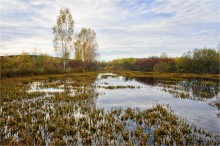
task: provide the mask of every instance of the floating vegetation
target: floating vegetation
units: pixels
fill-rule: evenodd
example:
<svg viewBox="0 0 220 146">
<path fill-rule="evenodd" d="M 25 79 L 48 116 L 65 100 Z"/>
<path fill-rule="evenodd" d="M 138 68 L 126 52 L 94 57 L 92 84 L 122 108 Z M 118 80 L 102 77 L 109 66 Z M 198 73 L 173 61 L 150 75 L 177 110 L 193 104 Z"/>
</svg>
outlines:
<svg viewBox="0 0 220 146">
<path fill-rule="evenodd" d="M 209 104 L 214 107 L 216 107 L 219 111 L 220 109 L 220 101 L 212 101 L 214 102 L 210 102 Z"/>
<path fill-rule="evenodd" d="M 181 98 L 186 99 L 184 98 L 190 99 L 202 101 L 209 102 L 209 100 L 217 96 L 219 92 L 219 86 L 218 82 L 211 81 L 207 80 L 200 80 L 202 81 L 196 80 L 185 80 L 183 81 L 174 81 L 172 82 L 159 84 L 160 87 L 162 87 L 162 90 L 171 94 L 175 97 Z"/>
<path fill-rule="evenodd" d="M 220 108 L 220 103 L 218 102 L 216 102 L 215 105 L 216 105 L 219 110 Z"/>
<path fill-rule="evenodd" d="M 138 88 L 142 88 L 139 86 L 134 86 L 130 85 L 124 86 L 116 85 L 118 86 L 114 86 L 108 85 L 110 86 L 95 86 L 99 88 L 112 89 L 120 89 L 127 88 L 131 89 Z"/>
<path fill-rule="evenodd" d="M 156 144 L 175 145 L 216 145 L 220 144 L 220 140 L 219 136 L 191 124 L 187 123 L 185 119 L 178 117 L 168 105 L 156 104 L 152 107 L 143 109 L 135 108 L 112 108 L 108 110 L 95 106 L 99 95 L 97 87 L 108 89 L 118 89 L 129 88 L 131 89 L 140 88 L 140 86 L 127 85 L 123 86 L 115 85 L 111 85 L 107 82 L 100 86 L 93 83 L 98 78 L 97 74 L 91 73 L 93 75 L 87 74 L 78 74 L 63 78 L 59 76 L 57 80 L 53 75 L 53 79 L 33 80 L 20 81 L 16 80 L 2 80 L 1 93 L 0 118 L 0 145 L 152 145 Z M 169 85 L 164 86 L 164 90 L 177 95 L 181 98 L 188 98 L 192 94 L 187 94 L 182 90 L 178 90 L 182 87 L 173 87 L 171 82 Z M 52 88 L 54 92 L 50 92 Z M 175 88 L 176 92 L 172 90 Z"/>
<path fill-rule="evenodd" d="M 119 77 L 115 74 L 107 73 L 103 74 L 100 74 L 100 78 L 102 79 L 113 78 Z"/>
</svg>

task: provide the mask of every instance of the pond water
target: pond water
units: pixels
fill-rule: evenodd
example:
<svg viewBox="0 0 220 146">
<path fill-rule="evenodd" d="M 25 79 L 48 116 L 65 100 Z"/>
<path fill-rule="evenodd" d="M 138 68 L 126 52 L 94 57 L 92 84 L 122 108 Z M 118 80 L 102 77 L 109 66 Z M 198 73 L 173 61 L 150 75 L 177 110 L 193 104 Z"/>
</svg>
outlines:
<svg viewBox="0 0 220 146">
<path fill-rule="evenodd" d="M 218 117 L 219 111 L 217 108 L 212 105 L 212 103 L 218 102 L 220 95 L 218 83 L 207 86 L 203 84 L 198 83 L 204 80 L 196 80 L 180 81 L 172 83 L 177 87 L 181 87 L 180 83 L 188 82 L 187 87 L 178 89 L 183 93 L 187 92 L 190 96 L 190 98 L 179 98 L 172 94 L 164 91 L 164 87 L 165 83 L 160 81 L 153 78 L 142 78 L 130 79 L 120 76 L 115 76 L 115 77 L 110 74 L 111 76 L 104 78 L 100 77 L 103 75 L 99 75 L 95 83 L 102 87 L 98 88 L 98 92 L 103 94 L 98 95 L 97 106 L 99 107 L 103 107 L 107 109 L 111 109 L 113 107 L 138 107 L 142 109 L 149 108 L 158 103 L 167 105 L 167 104 L 171 107 L 175 114 L 182 118 L 186 119 L 186 121 L 197 126 L 212 132 L 219 134 L 220 132 L 220 118 Z M 194 89 L 197 90 L 207 90 L 204 94 L 211 94 L 211 97 L 208 95 L 208 98 L 204 97 L 198 97 L 194 91 L 192 91 L 193 86 L 202 86 L 204 89 Z M 135 86 L 139 88 L 129 88 L 109 89 L 103 88 L 106 86 L 127 86 L 129 85 Z M 185 88 L 189 88 L 188 91 L 184 90 Z M 209 90 L 206 88 L 210 88 Z"/>
</svg>

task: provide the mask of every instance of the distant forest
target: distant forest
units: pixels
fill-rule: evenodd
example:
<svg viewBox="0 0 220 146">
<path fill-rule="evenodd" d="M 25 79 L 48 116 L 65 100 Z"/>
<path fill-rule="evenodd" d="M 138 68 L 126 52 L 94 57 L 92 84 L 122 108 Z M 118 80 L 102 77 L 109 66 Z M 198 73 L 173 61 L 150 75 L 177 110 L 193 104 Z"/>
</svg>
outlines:
<svg viewBox="0 0 220 146">
<path fill-rule="evenodd" d="M 45 54 L 31 55 L 24 53 L 20 55 L 14 56 L 1 56 L 1 77 L 3 78 L 7 77 L 22 76 L 40 75 L 47 74 L 70 73 L 76 72 L 80 72 L 102 70 L 112 70 L 118 69 L 138 71 L 149 72 L 158 72 L 181 73 L 192 73 L 215 74 L 219 74 L 219 64 L 220 60 L 219 57 L 220 53 L 213 49 L 202 48 L 204 49 L 196 49 L 192 52 L 184 53 L 181 57 L 177 57 L 173 58 L 169 57 L 164 53 L 159 56 L 154 56 L 146 58 L 127 58 L 119 59 L 107 62 L 103 62 L 95 61 L 70 59 L 66 60 L 66 70 L 63 69 L 63 58 L 59 58 L 51 57 Z"/>
<path fill-rule="evenodd" d="M 193 73 L 214 74 L 219 74 L 220 52 L 216 51 L 217 50 L 204 48 L 202 49 L 195 49 L 194 51 L 185 53 L 180 57 L 177 57 L 173 58 L 169 57 L 164 53 L 159 57 L 154 56 L 147 58 L 133 58 L 119 59 L 111 61 L 108 65 L 112 66 L 114 68 L 118 68 L 131 70 L 149 72 L 160 72 L 181 73 Z"/>
</svg>

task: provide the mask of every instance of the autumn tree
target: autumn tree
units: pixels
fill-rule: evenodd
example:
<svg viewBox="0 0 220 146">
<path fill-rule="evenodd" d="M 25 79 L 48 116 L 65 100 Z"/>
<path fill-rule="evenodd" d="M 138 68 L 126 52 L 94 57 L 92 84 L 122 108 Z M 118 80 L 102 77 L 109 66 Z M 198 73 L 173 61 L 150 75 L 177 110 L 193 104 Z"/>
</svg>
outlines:
<svg viewBox="0 0 220 146">
<path fill-rule="evenodd" d="M 96 38 L 96 33 L 92 30 L 89 28 L 82 28 L 80 32 L 76 35 L 76 41 L 74 42 L 75 50 L 75 59 L 79 61 L 88 62 L 94 62 L 97 58 L 99 54 L 98 51 L 98 44 Z"/>
<path fill-rule="evenodd" d="M 213 49 L 209 48 L 204 48 L 200 49 L 196 49 L 192 52 L 185 53 L 183 56 L 177 59 L 176 60 L 177 72 L 194 73 L 219 73 L 219 57 L 220 53 Z"/>
<path fill-rule="evenodd" d="M 205 49 L 196 49 L 194 50 L 192 55 L 193 57 L 194 63 L 193 61 L 194 68 L 196 73 L 219 73 L 219 54 L 216 50 L 208 48 L 203 48 Z"/>
<path fill-rule="evenodd" d="M 66 61 L 69 57 L 71 49 L 73 48 L 72 45 L 73 36 L 74 28 L 74 21 L 72 16 L 68 8 L 64 8 L 60 10 L 60 14 L 57 18 L 57 20 L 56 24 L 53 28 L 54 39 L 53 40 L 54 47 L 56 52 L 60 54 L 63 60 L 63 65 L 65 71 L 66 65 Z"/>
</svg>

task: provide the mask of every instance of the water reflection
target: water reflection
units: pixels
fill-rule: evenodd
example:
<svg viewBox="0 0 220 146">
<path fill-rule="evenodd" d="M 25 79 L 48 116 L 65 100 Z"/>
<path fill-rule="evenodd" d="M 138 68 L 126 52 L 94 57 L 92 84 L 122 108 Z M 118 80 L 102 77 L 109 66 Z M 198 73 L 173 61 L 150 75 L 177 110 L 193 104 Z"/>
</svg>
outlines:
<svg viewBox="0 0 220 146">
<path fill-rule="evenodd" d="M 135 81 L 142 83 L 146 85 L 153 86 L 157 85 L 157 80 L 155 78 L 151 77 L 139 77 L 134 79 L 137 80 Z"/>
<path fill-rule="evenodd" d="M 201 79 L 185 80 L 178 81 L 170 80 L 161 80 L 154 78 L 126 78 L 112 74 L 110 74 L 103 76 L 98 74 L 98 77 L 91 80 L 87 80 L 82 82 L 72 79 L 53 80 L 49 80 L 41 82 L 35 82 L 31 83 L 30 88 L 28 92 L 38 92 L 57 93 L 61 95 L 65 94 L 72 97 L 77 97 L 80 99 L 86 99 L 88 104 L 93 108 L 97 107 L 103 107 L 107 110 L 113 107 L 131 107 L 135 108 L 138 107 L 142 109 L 149 108 L 158 103 L 165 104 L 169 104 L 178 116 L 184 118 L 191 123 L 215 133 L 219 133 L 219 109 L 215 105 L 220 102 L 218 96 L 219 98 L 219 84 L 213 81 Z M 122 88 L 110 90 L 107 88 L 103 88 L 103 86 L 116 86 L 125 87 L 129 86 L 142 87 L 140 88 Z M 99 89 L 95 87 L 100 86 Z"/>
<path fill-rule="evenodd" d="M 207 98 L 209 99 L 214 97 L 218 95 L 219 91 L 219 87 L 218 83 L 214 82 L 204 81 L 194 81 L 196 80 L 192 81 L 193 82 L 189 83 L 191 85 L 193 97 L 194 96 L 201 98 Z M 206 84 L 206 82 L 210 83 L 211 84 Z"/>
<path fill-rule="evenodd" d="M 145 85 L 152 86 L 159 86 L 164 87 L 168 90 L 177 91 L 177 90 L 191 94 L 193 98 L 207 99 L 211 99 L 216 97 L 218 96 L 220 87 L 218 82 L 216 81 L 201 79 L 191 79 L 178 81 L 172 80 L 173 81 L 167 80 L 162 80 L 156 79 L 152 77 L 141 77 L 137 78 L 134 78 L 134 80 Z M 129 81 L 133 80 L 130 77 Z M 126 78 L 125 81 L 128 81 Z M 173 93 L 175 93 L 174 91 Z"/>
<path fill-rule="evenodd" d="M 216 103 L 219 95 L 219 84 L 215 82 L 207 80 L 195 80 L 197 79 L 189 80 L 183 80 L 179 81 L 169 80 L 161 80 L 154 78 L 135 78 L 135 79 L 120 77 L 114 78 L 108 77 L 110 78 L 100 79 L 96 82 L 97 85 L 101 85 L 105 83 L 112 86 L 126 86 L 130 85 L 139 86 L 142 88 L 129 89 L 127 88 L 111 90 L 104 88 L 98 88 L 98 92 L 106 94 L 100 94 L 97 102 L 97 106 L 107 108 L 105 109 L 110 109 L 113 107 L 134 107 L 132 108 L 138 107 L 143 109 L 151 107 L 157 103 L 165 104 L 169 104 L 178 116 L 185 118 L 189 122 L 207 130 L 216 133 L 220 133 L 219 124 L 219 120 L 218 116 L 219 111 L 216 106 L 211 106 L 210 107 L 211 103 Z"/>
</svg>

